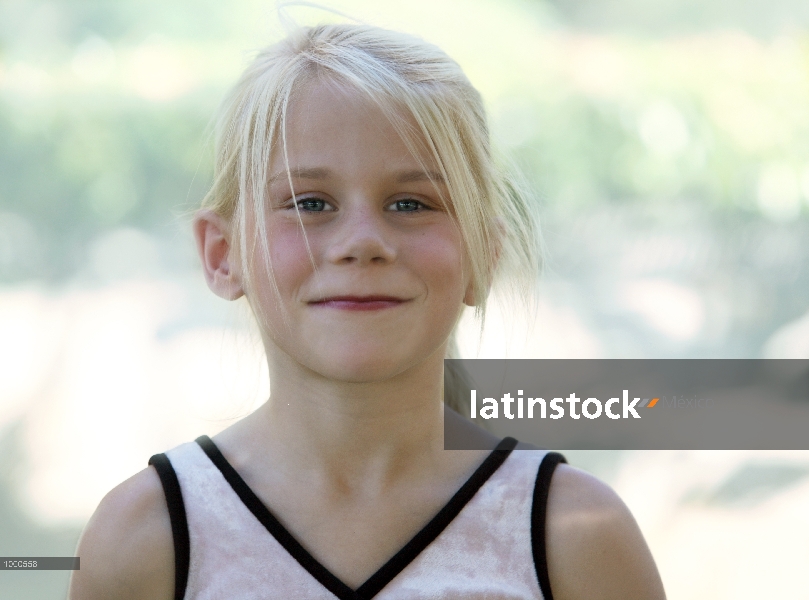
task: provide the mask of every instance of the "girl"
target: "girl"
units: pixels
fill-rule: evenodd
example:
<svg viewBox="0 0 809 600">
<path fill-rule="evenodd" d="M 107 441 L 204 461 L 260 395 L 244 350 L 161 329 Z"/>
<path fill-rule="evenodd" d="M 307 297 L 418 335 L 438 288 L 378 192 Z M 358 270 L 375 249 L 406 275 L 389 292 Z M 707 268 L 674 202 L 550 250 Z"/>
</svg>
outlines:
<svg viewBox="0 0 809 600">
<path fill-rule="evenodd" d="M 516 441 L 506 438 L 492 451 L 443 451 L 443 361 L 464 304 L 482 310 L 495 273 L 521 265 L 530 278 L 536 273 L 535 233 L 523 198 L 493 165 L 482 101 L 457 65 L 440 50 L 413 38 L 363 25 L 332 25 L 298 30 L 257 57 L 234 89 L 220 121 L 215 183 L 193 225 L 207 282 L 214 293 L 231 300 L 246 296 L 259 324 L 269 366 L 273 394 L 261 408 L 212 439 L 204 437 L 152 458 L 150 466 L 107 494 L 88 525 L 78 546 L 83 565 L 71 582 L 72 599 L 256 598 L 353 599 L 450 598 L 663 599 L 662 585 L 649 552 L 629 511 L 606 485 L 560 462 L 561 456 L 537 450 L 513 451 Z M 459 427 L 476 427 L 456 414 Z"/>
</svg>

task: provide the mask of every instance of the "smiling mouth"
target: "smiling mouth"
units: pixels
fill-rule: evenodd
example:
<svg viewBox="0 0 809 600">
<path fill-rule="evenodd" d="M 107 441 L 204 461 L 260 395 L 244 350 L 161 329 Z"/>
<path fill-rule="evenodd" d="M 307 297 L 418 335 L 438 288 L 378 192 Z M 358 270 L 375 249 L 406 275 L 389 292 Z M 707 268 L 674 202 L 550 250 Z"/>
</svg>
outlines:
<svg viewBox="0 0 809 600">
<path fill-rule="evenodd" d="M 408 301 L 403 299 L 389 296 L 373 295 L 375 296 L 334 296 L 315 301 L 308 303 L 312 306 L 354 311 L 372 311 L 393 308 L 401 305 Z"/>
</svg>

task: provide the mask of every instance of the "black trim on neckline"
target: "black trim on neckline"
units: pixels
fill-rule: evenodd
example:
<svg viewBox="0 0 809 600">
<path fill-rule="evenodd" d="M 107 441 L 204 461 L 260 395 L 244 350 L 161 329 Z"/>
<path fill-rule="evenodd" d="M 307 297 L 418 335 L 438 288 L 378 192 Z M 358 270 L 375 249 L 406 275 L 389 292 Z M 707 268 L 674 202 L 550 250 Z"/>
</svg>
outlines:
<svg viewBox="0 0 809 600">
<path fill-rule="evenodd" d="M 296 559 L 315 579 L 341 600 L 368 600 L 376 595 L 425 549 L 455 518 L 483 485 L 503 463 L 517 444 L 514 438 L 504 438 L 441 510 L 400 550 L 355 591 L 334 575 L 305 549 L 261 501 L 233 467 L 228 462 L 214 443 L 208 436 L 200 436 L 196 441 L 208 457 L 220 471 L 242 501 L 258 520 L 292 557 Z"/>
<path fill-rule="evenodd" d="M 292 535 L 269 510 L 225 458 L 211 439 L 207 436 L 201 436 L 195 440 L 221 473 L 242 501 L 258 520 L 292 557 L 296 559 L 311 575 L 336 596 L 342 600 L 360 600 L 357 593 L 335 576 L 310 554 Z"/>
<path fill-rule="evenodd" d="M 175 600 L 183 600 L 187 585 L 190 561 L 190 545 L 187 518 L 179 482 L 175 470 L 165 453 L 155 455 L 150 458 L 148 464 L 154 467 L 160 479 L 166 499 L 172 529 L 175 563 L 174 574 L 175 572 L 174 596 Z"/>
<path fill-rule="evenodd" d="M 403 570 L 431 543 L 438 537 L 461 511 L 478 491 L 503 463 L 517 444 L 517 439 L 509 437 L 503 439 L 478 468 L 442 509 L 398 552 L 363 584 L 356 590 L 362 599 L 372 598 Z"/>
<path fill-rule="evenodd" d="M 555 452 L 548 452 L 543 459 L 539 467 L 534 489 L 531 518 L 531 532 L 532 550 L 538 581 L 544 600 L 553 600 L 547 565 L 546 538 L 546 525 L 547 503 L 552 476 L 558 464 L 567 462 L 564 456 Z"/>
</svg>

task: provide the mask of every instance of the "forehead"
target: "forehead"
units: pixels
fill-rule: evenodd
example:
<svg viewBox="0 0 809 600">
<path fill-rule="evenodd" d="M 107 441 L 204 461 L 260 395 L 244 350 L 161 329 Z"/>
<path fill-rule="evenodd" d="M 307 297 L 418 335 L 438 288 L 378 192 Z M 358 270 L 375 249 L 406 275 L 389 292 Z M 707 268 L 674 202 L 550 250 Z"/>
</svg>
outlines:
<svg viewBox="0 0 809 600">
<path fill-rule="evenodd" d="M 312 168 L 321 166 L 341 170 L 403 169 L 421 167 L 435 171 L 436 165 L 433 156 L 426 149 L 427 145 L 424 136 L 419 134 L 415 118 L 402 108 L 385 105 L 385 109 L 366 94 L 347 85 L 327 80 L 316 80 L 305 85 L 293 95 L 288 108 L 286 120 L 286 149 L 290 167 Z M 275 151 L 272 162 L 275 167 L 284 167 L 283 153 Z M 409 145 L 402 137 L 401 127 L 407 131 Z M 391 122 L 396 121 L 399 129 Z"/>
</svg>

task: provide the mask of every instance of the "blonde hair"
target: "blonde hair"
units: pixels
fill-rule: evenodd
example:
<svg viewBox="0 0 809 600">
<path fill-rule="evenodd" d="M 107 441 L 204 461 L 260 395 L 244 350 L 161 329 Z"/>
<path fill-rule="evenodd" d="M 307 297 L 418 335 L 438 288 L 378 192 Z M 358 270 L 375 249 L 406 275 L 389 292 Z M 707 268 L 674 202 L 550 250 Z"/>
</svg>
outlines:
<svg viewBox="0 0 809 600">
<path fill-rule="evenodd" d="M 486 298 L 496 272 L 510 272 L 508 280 L 523 299 L 529 297 L 540 266 L 537 227 L 521 184 L 497 165 L 492 151 L 482 98 L 456 63 L 437 47 L 412 36 L 359 24 L 333 24 L 295 29 L 285 39 L 261 51 L 242 76 L 224 104 L 218 124 L 214 182 L 202 205 L 231 221 L 234 246 L 243 265 L 242 273 L 249 278 L 248 258 L 258 250 L 274 284 L 264 219 L 247 219 L 246 203 L 251 203 L 253 215 L 262 215 L 267 208 L 268 167 L 273 153 L 281 150 L 286 157 L 286 120 L 291 101 L 311 82 L 325 80 L 349 86 L 365 95 L 381 108 L 417 159 L 417 148 L 425 150 L 433 159 L 446 184 L 449 197 L 442 200 L 453 208 L 471 271 L 477 315 L 483 320 Z M 448 397 L 444 400 L 456 409 L 458 401 Z M 247 248 L 247 240 L 252 238 L 259 247 Z M 248 237 L 248 227 L 253 227 L 255 235 Z"/>
</svg>

